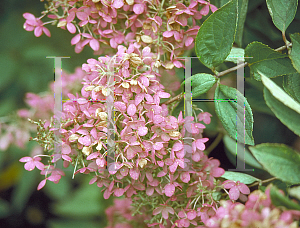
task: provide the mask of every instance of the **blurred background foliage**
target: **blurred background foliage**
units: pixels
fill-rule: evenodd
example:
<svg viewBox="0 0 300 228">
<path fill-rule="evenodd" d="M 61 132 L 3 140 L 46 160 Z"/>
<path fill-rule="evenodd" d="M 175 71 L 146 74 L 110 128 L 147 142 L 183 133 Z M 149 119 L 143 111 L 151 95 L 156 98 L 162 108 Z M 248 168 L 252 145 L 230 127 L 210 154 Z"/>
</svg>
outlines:
<svg viewBox="0 0 300 228">
<path fill-rule="evenodd" d="M 100 189 L 95 185 L 88 185 L 89 178 L 81 175 L 72 180 L 72 170 L 66 172 L 66 177 L 62 178 L 59 184 L 47 183 L 45 188 L 39 192 L 35 189 L 42 178 L 37 170 L 29 172 L 24 170 L 22 163 L 18 162 L 20 158 L 28 155 L 34 146 L 35 142 L 30 142 L 24 150 L 14 146 L 9 147 L 6 151 L 0 151 L 0 227 L 47 227 L 51 228 L 86 227 L 105 227 L 106 222 L 104 212 L 105 208 L 111 204 L 112 200 L 104 200 Z M 70 73 L 74 72 L 75 67 L 80 65 L 93 55 L 91 48 L 85 48 L 82 53 L 76 54 L 70 43 L 72 36 L 69 32 L 47 25 L 51 32 L 51 39 L 43 35 L 37 39 L 32 32 L 28 32 L 23 29 L 24 19 L 21 15 L 26 12 L 39 16 L 44 7 L 42 2 L 29 0 L 5 0 L 0 2 L 0 51 L 0 64 L 1 68 L 0 85 L 0 117 L 8 115 L 25 106 L 24 99 L 26 92 L 40 93 L 48 89 L 48 85 L 53 79 L 53 59 L 47 59 L 46 56 L 70 56 L 70 59 L 63 59 L 63 69 Z M 254 135 L 255 143 L 272 142 L 283 143 L 299 149 L 299 139 L 278 120 L 264 103 L 261 82 L 254 82 L 250 78 L 249 69 L 245 67 L 245 94 L 253 110 L 254 118 Z M 265 0 L 249 1 L 248 12 L 246 20 L 242 45 L 243 49 L 253 41 L 260 41 L 275 49 L 283 45 L 280 31 L 274 26 L 266 6 Z M 235 156 L 226 145 L 231 143 L 221 141 L 216 148 L 212 151 L 211 155 L 221 160 L 222 166 L 226 169 L 235 167 Z M 198 107 L 213 114 L 213 119 L 206 132 L 212 143 L 217 137 L 219 126 L 213 106 L 213 102 L 194 102 Z M 296 17 L 287 30 L 287 34 L 299 32 L 300 14 L 298 9 Z M 203 72 L 211 73 L 196 59 L 192 59 L 192 74 Z M 236 86 L 236 74 L 230 74 L 222 78 L 222 83 L 234 87 Z M 250 174 L 264 179 L 269 175 L 255 166 L 255 171 Z M 211 0 L 218 8 L 229 0 Z M 220 66 L 219 72 L 235 65 L 227 62 Z M 213 88 L 209 93 L 201 98 L 210 98 L 213 93 Z M 282 84 L 282 77 L 276 78 L 276 83 Z M 178 71 L 178 76 L 182 79 L 183 71 Z"/>
</svg>

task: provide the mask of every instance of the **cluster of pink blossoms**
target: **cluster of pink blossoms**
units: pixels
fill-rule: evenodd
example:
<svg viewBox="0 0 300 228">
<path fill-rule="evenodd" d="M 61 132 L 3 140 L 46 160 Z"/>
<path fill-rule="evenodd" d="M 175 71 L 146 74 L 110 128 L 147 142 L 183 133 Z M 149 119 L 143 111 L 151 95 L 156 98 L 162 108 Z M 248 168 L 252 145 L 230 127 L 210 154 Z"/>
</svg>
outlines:
<svg viewBox="0 0 300 228">
<path fill-rule="evenodd" d="M 35 16 L 27 12 L 23 15 L 26 20 L 24 27 L 27 31 L 34 31 L 35 36 L 40 36 L 43 32 L 50 37 L 50 31 L 43 26 L 50 23 L 67 30 L 73 34 L 77 33 L 71 41 L 71 45 L 75 45 L 75 52 L 80 53 L 87 44 L 98 54 L 102 54 L 104 49 L 108 49 L 108 54 L 122 44 L 128 47 L 132 43 L 142 48 L 148 46 L 154 53 L 158 53 L 158 59 L 162 55 L 166 54 L 167 61 L 161 63 L 165 68 L 170 70 L 175 66 L 179 68 L 184 66 L 178 59 L 185 51 L 193 48 L 195 38 L 200 27 L 197 25 L 196 20 L 201 19 L 203 15 L 208 15 L 210 8 L 213 13 L 217 8 L 205 0 L 195 0 L 179 2 L 175 1 L 141 0 L 115 0 L 109 1 L 105 0 L 63 1 L 54 1 L 49 1 L 49 5 L 47 9 L 40 18 L 35 18 Z M 52 21 L 42 23 L 41 19 L 47 14 Z M 57 13 L 60 7 L 63 12 L 62 16 Z"/>
<path fill-rule="evenodd" d="M 280 228 L 298 228 L 298 222 L 300 218 L 300 212 L 296 210 L 283 210 L 273 205 L 270 198 L 270 190 L 271 184 L 266 189 L 265 193 L 259 190 L 253 191 L 248 197 L 248 201 L 244 204 L 239 203 L 230 201 L 229 200 L 220 202 L 221 206 L 214 212 L 210 218 L 206 213 L 202 215 L 206 218 L 202 220 L 204 221 L 205 227 L 214 228 L 241 227 L 257 228 L 257 227 Z"/>
<path fill-rule="evenodd" d="M 28 118 L 35 120 L 41 119 L 42 120 L 48 120 L 48 125 L 51 116 L 53 116 L 54 103 L 54 99 L 53 95 L 54 91 L 54 81 L 49 86 L 49 91 L 44 92 L 40 94 L 27 93 L 25 99 L 25 103 L 28 105 L 29 109 L 19 109 L 16 114 L 10 117 L 4 117 L 7 121 L 0 120 L 0 150 L 6 150 L 9 146 L 13 144 L 21 148 L 24 148 L 30 137 L 30 133 L 36 133 L 36 126 L 35 126 L 28 122 Z M 67 93 L 80 91 L 81 87 L 80 84 L 84 75 L 84 72 L 79 66 L 72 75 L 65 72 L 62 73 L 62 91 L 63 99 L 67 99 Z"/>
<path fill-rule="evenodd" d="M 162 198 L 165 204 L 157 204 L 158 209 L 153 211 L 155 219 L 151 224 L 156 225 L 155 221 L 163 221 L 167 224 L 174 220 L 178 227 L 187 227 L 191 224 L 196 225 L 201 222 L 200 216 L 189 216 L 196 213 L 197 208 L 204 203 L 215 207 L 217 203 L 212 197 L 212 192 L 221 192 L 222 186 L 215 178 L 224 175 L 224 170 L 219 168 L 220 162 L 215 159 L 209 158 L 204 154 L 206 138 L 201 137 L 205 125 L 198 122 L 195 118 L 210 124 L 210 113 L 202 113 L 194 117 L 188 116 L 184 118 L 181 112 L 177 118 L 168 114 L 168 106 L 160 103 L 161 98 L 169 98 L 169 94 L 164 91 L 164 86 L 160 84 L 156 65 L 157 59 L 147 46 L 141 50 L 132 44 L 127 48 L 119 45 L 116 57 L 101 57 L 97 59 L 89 59 L 87 64 L 83 64 L 82 68 L 85 72 L 84 80 L 80 95 L 67 94 L 70 100 L 64 103 L 61 128 L 57 129 L 47 123 L 41 127 L 50 134 L 58 130 L 62 137 L 61 153 L 53 151 L 48 155 L 50 158 L 49 165 L 42 167 L 41 159 L 44 155 L 22 158 L 20 162 L 25 162 L 25 168 L 31 170 L 37 167 L 46 178 L 37 186 L 39 190 L 45 185 L 47 180 L 57 183 L 64 173 L 54 165 L 59 159 L 63 159 L 65 168 L 70 164 L 75 166 L 74 174 L 82 173 L 86 174 L 90 173 L 94 175 L 89 184 L 96 183 L 100 187 L 104 187 L 104 198 L 109 198 L 112 194 L 118 197 L 123 195 L 137 201 L 142 200 L 141 195 L 154 199 Z M 114 95 L 115 120 L 114 124 L 115 138 L 115 152 L 114 156 L 107 154 L 107 126 L 108 120 L 106 100 L 110 94 Z M 113 88 L 107 85 L 109 74 L 109 64 L 113 58 L 115 61 L 113 66 L 114 84 Z M 106 156 L 112 156 L 114 162 L 106 167 Z M 184 202 L 180 207 L 173 205 L 176 200 Z M 175 213 L 179 215 L 181 219 L 176 220 Z M 189 143 L 184 142 L 189 139 Z"/>
<path fill-rule="evenodd" d="M 229 200 L 220 200 L 220 207 L 215 208 L 210 205 L 204 205 L 196 211 L 190 211 L 186 213 L 187 218 L 192 219 L 200 216 L 204 224 L 205 225 L 196 226 L 196 228 L 237 228 L 241 227 L 254 228 L 266 227 L 271 228 L 298 228 L 297 220 L 300 220 L 300 212 L 296 210 L 284 210 L 273 205 L 270 198 L 270 189 L 271 185 L 269 185 L 264 192 L 257 190 L 253 191 L 248 197 L 247 203 L 243 204 Z M 130 205 L 130 200 L 126 199 L 121 200 L 115 200 L 113 206 L 109 207 L 106 211 L 107 216 L 109 220 L 109 225 L 105 228 L 114 228 L 121 227 L 125 228 L 144 227 L 138 216 L 134 227 L 131 222 L 132 218 L 130 212 L 132 213 L 134 209 Z M 170 213 L 174 213 L 174 209 L 165 207 L 162 212 L 166 214 Z M 185 216 L 183 212 L 179 212 L 177 216 L 181 217 Z M 125 209 L 120 207 L 119 205 L 129 205 Z M 158 208 L 153 211 L 163 210 Z M 183 227 L 191 227 L 189 226 L 180 226 Z M 164 227 L 162 224 L 160 227 Z"/>
</svg>

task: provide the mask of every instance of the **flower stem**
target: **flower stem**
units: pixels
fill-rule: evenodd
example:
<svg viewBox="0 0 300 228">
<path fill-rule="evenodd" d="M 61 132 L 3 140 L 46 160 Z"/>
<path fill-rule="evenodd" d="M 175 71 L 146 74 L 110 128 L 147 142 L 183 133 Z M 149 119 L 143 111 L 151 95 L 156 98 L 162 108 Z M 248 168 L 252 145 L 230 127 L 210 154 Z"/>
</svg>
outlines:
<svg viewBox="0 0 300 228">
<path fill-rule="evenodd" d="M 277 177 L 273 177 L 262 181 L 258 181 L 254 183 L 253 184 L 248 186 L 248 187 L 252 187 L 257 185 L 261 185 L 261 184 L 269 182 L 274 180 L 278 178 Z"/>
</svg>

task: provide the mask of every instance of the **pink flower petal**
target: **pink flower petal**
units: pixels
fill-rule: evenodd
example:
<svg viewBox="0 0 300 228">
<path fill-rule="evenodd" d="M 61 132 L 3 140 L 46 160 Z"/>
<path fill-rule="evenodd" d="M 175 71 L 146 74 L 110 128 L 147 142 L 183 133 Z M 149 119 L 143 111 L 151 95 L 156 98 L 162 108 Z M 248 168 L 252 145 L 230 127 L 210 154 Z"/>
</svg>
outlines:
<svg viewBox="0 0 300 228">
<path fill-rule="evenodd" d="M 154 191 L 154 187 L 147 187 L 146 192 L 147 195 L 149 196 L 153 195 Z"/>
<path fill-rule="evenodd" d="M 166 31 L 163 33 L 163 37 L 169 38 L 169 37 L 173 36 L 173 31 Z"/>
<path fill-rule="evenodd" d="M 136 112 L 136 110 L 137 110 L 135 105 L 134 104 L 130 104 L 127 109 L 127 111 L 128 115 L 132 117 Z"/>
<path fill-rule="evenodd" d="M 35 161 L 34 163 L 36 167 L 40 170 L 44 170 L 45 165 L 42 163 L 38 161 Z"/>
<path fill-rule="evenodd" d="M 239 197 L 240 193 L 237 187 L 235 186 L 233 187 L 229 190 L 229 195 L 230 199 L 235 200 L 237 200 Z"/>
<path fill-rule="evenodd" d="M 141 136 L 145 136 L 148 132 L 148 128 L 146 127 L 142 127 L 138 128 L 138 134 Z"/>
<path fill-rule="evenodd" d="M 139 105 L 140 103 L 144 98 L 144 94 L 142 93 L 138 94 L 135 96 L 135 104 L 137 107 L 138 103 Z"/>
<path fill-rule="evenodd" d="M 29 171 L 32 171 L 35 167 L 35 165 L 33 161 L 29 161 L 31 162 L 27 162 L 24 166 L 25 169 Z"/>
<path fill-rule="evenodd" d="M 49 30 L 45 27 L 42 28 L 44 29 L 42 29 L 46 36 L 51 37 L 51 34 Z"/>
<path fill-rule="evenodd" d="M 61 179 L 61 175 L 57 174 L 52 174 L 51 176 L 47 178 L 48 180 L 53 182 L 57 181 Z"/>
<path fill-rule="evenodd" d="M 168 211 L 167 211 L 163 209 L 162 212 L 162 216 L 164 219 L 168 219 Z"/>
<path fill-rule="evenodd" d="M 190 46 L 193 42 L 194 39 L 192 37 L 188 37 L 185 42 L 185 46 Z"/>
<path fill-rule="evenodd" d="M 80 143 L 85 146 L 90 146 L 91 144 L 91 140 L 90 136 L 83 136 L 85 137 L 81 137 L 78 139 L 79 143 Z"/>
<path fill-rule="evenodd" d="M 90 47 L 95 51 L 98 51 L 100 47 L 98 40 L 94 39 L 92 39 L 89 43 Z"/>
<path fill-rule="evenodd" d="M 122 112 L 126 110 L 126 106 L 125 103 L 118 101 L 114 103 L 114 105 L 118 110 Z"/>
<path fill-rule="evenodd" d="M 223 184 L 224 188 L 228 189 L 233 187 L 237 184 L 233 181 L 231 180 L 227 180 L 223 182 Z"/>
<path fill-rule="evenodd" d="M 45 179 L 41 181 L 38 186 L 37 189 L 38 190 L 42 189 L 45 185 L 46 183 L 46 179 Z"/>
<path fill-rule="evenodd" d="M 180 175 L 180 179 L 185 183 L 188 183 L 190 180 L 190 174 L 187 172 L 185 172 Z"/>
<path fill-rule="evenodd" d="M 114 0 L 112 6 L 117 9 L 121 8 L 124 4 L 123 0 Z"/>
<path fill-rule="evenodd" d="M 189 211 L 187 214 L 187 218 L 190 220 L 192 220 L 196 218 L 197 214 L 195 210 L 191 210 L 193 211 Z"/>
<path fill-rule="evenodd" d="M 30 20 L 36 20 L 35 16 L 33 14 L 29 13 L 24 13 L 23 16 L 25 19 Z"/>
<path fill-rule="evenodd" d="M 164 92 L 161 91 L 157 93 L 157 95 L 161 98 L 169 98 L 170 96 L 170 94 L 165 92 Z"/>
<path fill-rule="evenodd" d="M 63 144 L 62 147 L 62 152 L 63 154 L 67 154 L 71 153 L 71 147 L 67 144 Z"/>
<path fill-rule="evenodd" d="M 144 5 L 142 4 L 136 4 L 133 6 L 133 10 L 135 14 L 142 14 L 144 11 Z"/>
<path fill-rule="evenodd" d="M 200 15 L 201 14 L 205 16 L 209 13 L 209 5 L 205 5 L 200 11 Z"/>
<path fill-rule="evenodd" d="M 155 150 L 159 150 L 163 148 L 163 143 L 161 142 L 156 142 L 153 146 L 153 147 Z"/>
<path fill-rule="evenodd" d="M 135 169 L 130 169 L 129 173 L 132 179 L 133 178 L 134 180 L 138 180 L 139 175 L 139 171 Z"/>
<path fill-rule="evenodd" d="M 40 27 L 36 27 L 34 30 L 34 34 L 36 37 L 40 37 L 41 36 L 43 31 L 42 28 L 43 27 L 38 26 Z"/>
<path fill-rule="evenodd" d="M 169 197 L 171 197 L 175 192 L 175 186 L 172 184 L 170 183 L 166 185 L 164 189 L 165 191 L 165 195 Z"/>
<path fill-rule="evenodd" d="M 70 33 L 74 34 L 76 32 L 76 28 L 74 24 L 72 23 L 67 23 L 67 29 Z"/>
<path fill-rule="evenodd" d="M 174 151 L 178 151 L 182 149 L 183 149 L 183 144 L 179 142 L 177 142 L 173 145 L 172 150 Z"/>
<path fill-rule="evenodd" d="M 247 185 L 243 184 L 245 183 L 240 183 L 240 181 L 237 186 L 240 192 L 242 192 L 244 194 L 250 194 L 250 190 Z"/>
<path fill-rule="evenodd" d="M 29 162 L 33 160 L 31 157 L 24 157 L 19 160 L 21 162 Z"/>
<path fill-rule="evenodd" d="M 119 188 L 115 190 L 114 193 L 115 196 L 118 197 L 122 196 L 124 194 L 125 190 L 121 188 Z"/>
<path fill-rule="evenodd" d="M 84 98 L 79 98 L 78 100 L 77 98 L 77 103 L 80 104 L 84 104 L 88 103 L 88 100 Z"/>
<path fill-rule="evenodd" d="M 82 21 L 86 20 L 88 16 L 87 13 L 83 12 L 77 12 L 76 15 L 78 19 Z"/>
<path fill-rule="evenodd" d="M 210 4 L 210 8 L 213 13 L 218 9 L 218 8 L 213 5 Z"/>
<path fill-rule="evenodd" d="M 162 209 L 162 207 L 158 207 L 153 210 L 153 215 L 157 215 L 157 214 L 161 213 Z"/>
</svg>

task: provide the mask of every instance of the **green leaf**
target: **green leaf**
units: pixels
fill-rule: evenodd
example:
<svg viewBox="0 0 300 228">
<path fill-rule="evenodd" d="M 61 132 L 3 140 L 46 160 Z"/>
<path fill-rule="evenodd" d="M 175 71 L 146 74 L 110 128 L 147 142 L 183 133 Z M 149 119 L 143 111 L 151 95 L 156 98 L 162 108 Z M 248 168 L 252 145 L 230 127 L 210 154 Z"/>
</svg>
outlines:
<svg viewBox="0 0 300 228">
<path fill-rule="evenodd" d="M 86 181 L 77 191 L 64 198 L 58 202 L 54 204 L 53 210 L 55 214 L 64 216 L 71 217 L 75 216 L 82 219 L 85 218 L 89 218 L 97 216 L 104 210 L 103 206 L 101 203 L 102 194 L 97 186 L 93 185 L 89 185 Z"/>
<path fill-rule="evenodd" d="M 252 136 L 253 126 L 253 117 L 251 108 L 246 98 L 238 91 L 234 88 L 219 84 L 215 91 L 215 109 L 218 116 L 224 128 L 228 133 L 230 137 L 235 138 L 237 137 L 237 141 L 241 143 L 245 143 L 250 145 L 254 145 L 254 140 Z M 239 126 L 244 126 L 244 110 L 245 112 L 245 138 L 241 135 L 237 133 L 237 121 L 241 122 Z M 237 111 L 237 99 L 241 100 L 244 99 L 245 105 L 245 110 L 244 106 L 240 107 Z M 235 99 L 234 101 L 227 99 Z"/>
<path fill-rule="evenodd" d="M 44 188 L 44 190 L 47 194 L 49 196 L 56 200 L 62 199 L 68 195 L 71 190 L 71 182 L 70 184 L 71 178 L 67 179 L 68 178 L 63 178 L 59 181 L 60 182 L 56 184 L 52 182 L 47 183 Z"/>
<path fill-rule="evenodd" d="M 48 227 L 51 228 L 80 228 L 84 227 L 95 228 L 103 227 L 101 226 L 100 226 L 99 222 L 88 220 L 75 220 L 74 218 L 72 219 L 55 219 L 47 220 Z"/>
<path fill-rule="evenodd" d="M 295 186 L 297 187 L 293 187 L 288 190 L 289 194 L 293 197 L 298 198 L 296 199 L 300 200 L 300 186 Z"/>
<path fill-rule="evenodd" d="M 283 206 L 288 209 L 295 210 L 300 210 L 300 205 L 292 201 L 286 196 L 282 195 L 279 191 L 274 185 L 270 190 L 270 196 L 272 203 L 276 206 Z"/>
<path fill-rule="evenodd" d="M 271 80 L 265 76 L 261 73 L 262 81 L 265 86 L 264 92 L 264 96 L 266 103 L 269 107 L 274 113 L 277 118 L 285 125 L 296 134 L 300 136 L 300 104 L 292 98 L 282 89 Z"/>
<path fill-rule="evenodd" d="M 290 35 L 292 42 L 292 49 L 290 54 L 290 58 L 295 69 L 300 73 L 300 35 L 299 33 L 295 33 Z"/>
<path fill-rule="evenodd" d="M 9 215 L 11 211 L 10 212 L 10 207 L 9 202 L 5 201 L 7 200 L 0 199 L 0 219 L 4 218 L 8 216 L 9 216 Z"/>
<path fill-rule="evenodd" d="M 240 181 L 242 183 L 247 184 L 251 184 L 256 181 L 261 181 L 261 180 L 250 175 L 244 173 L 228 171 L 225 171 L 225 172 L 221 177 L 226 179 L 236 181 Z"/>
<path fill-rule="evenodd" d="M 253 42 L 247 46 L 245 50 L 245 57 L 252 57 L 247 60 L 250 71 L 256 80 L 261 80 L 260 75 L 258 72 L 262 72 L 270 78 L 285 75 L 293 74 L 297 72 L 293 66 L 288 56 L 288 55 L 277 52 L 266 45 L 259 42 Z"/>
<path fill-rule="evenodd" d="M 252 147 L 248 147 L 254 156 L 263 166 L 270 174 L 278 178 L 287 183 L 294 184 L 300 183 L 300 154 L 284 144 L 279 144 L 263 143 Z"/>
<path fill-rule="evenodd" d="M 238 58 L 240 58 L 244 59 L 244 50 L 245 49 L 241 48 L 232 47 L 230 54 L 229 54 L 225 60 L 225 61 L 229 61 L 237 64 L 238 62 Z"/>
<path fill-rule="evenodd" d="M 297 101 L 300 103 L 300 75 L 299 73 L 295 73 L 295 74 L 288 75 L 283 77 L 283 87 L 285 91 Z"/>
<path fill-rule="evenodd" d="M 248 1 L 250 0 L 239 0 L 238 6 L 239 4 L 238 13 L 238 17 L 237 30 L 235 40 L 236 44 L 240 47 L 242 47 L 243 34 L 244 30 L 244 25 L 246 20 L 248 5 Z"/>
<path fill-rule="evenodd" d="M 244 145 L 238 143 L 237 144 L 235 140 L 226 135 L 225 135 L 223 139 L 224 144 L 229 151 L 229 152 L 235 156 L 236 156 L 238 157 L 236 158 L 241 160 L 240 155 L 242 155 L 236 152 L 244 149 Z M 245 148 L 244 160 L 245 162 L 246 163 L 256 168 L 263 169 L 263 168 L 259 162 L 253 157 L 249 150 Z"/>
<path fill-rule="evenodd" d="M 21 172 L 22 172 L 20 176 L 22 177 L 15 188 L 14 189 L 12 197 L 12 201 L 11 205 L 14 212 L 18 213 L 22 212 L 26 205 L 30 197 L 34 191 L 36 191 L 38 177 L 40 176 L 38 170 L 34 170 L 30 172 L 26 171 L 28 170 L 23 169 Z"/>
<path fill-rule="evenodd" d="M 224 62 L 226 58 L 229 54 L 235 39 L 235 36 L 237 24 L 238 0 L 232 0 L 225 5 L 219 9 L 206 19 L 199 29 L 196 39 L 195 50 L 198 57 L 203 64 L 207 67 L 211 69 L 215 67 Z"/>
<path fill-rule="evenodd" d="M 297 10 L 298 0 L 267 0 L 267 6 L 270 14 L 272 18 L 274 24 L 280 31 L 285 32 L 287 28 L 293 20 L 295 16 Z"/>
<path fill-rule="evenodd" d="M 216 77 L 213 76 L 209 74 L 201 73 L 200 74 L 196 74 L 192 76 L 188 79 L 186 79 L 191 81 L 190 85 L 191 84 L 192 86 L 192 97 L 195 98 L 205 93 L 215 84 L 217 80 Z M 186 81 L 186 80 L 181 84 L 184 85 Z"/>
<path fill-rule="evenodd" d="M 245 97 L 247 97 L 249 103 L 253 111 L 257 111 L 271 115 L 275 116 L 274 114 L 268 106 L 267 106 L 263 96 L 263 91 L 264 87 L 262 83 L 258 81 L 248 78 L 246 78 L 245 81 Z"/>
</svg>

